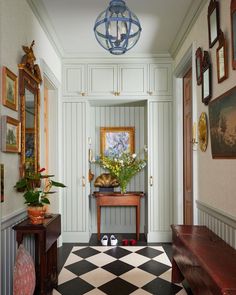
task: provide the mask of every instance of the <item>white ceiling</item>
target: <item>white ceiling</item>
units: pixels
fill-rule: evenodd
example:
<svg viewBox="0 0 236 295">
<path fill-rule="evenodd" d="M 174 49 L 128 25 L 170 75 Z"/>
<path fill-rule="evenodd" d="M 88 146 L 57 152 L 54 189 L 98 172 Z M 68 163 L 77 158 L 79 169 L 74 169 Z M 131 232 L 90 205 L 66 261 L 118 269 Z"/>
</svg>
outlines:
<svg viewBox="0 0 236 295">
<path fill-rule="evenodd" d="M 37 12 L 44 24 L 50 32 L 54 31 L 53 36 L 54 41 L 62 50 L 64 54 L 92 54 L 103 53 L 104 49 L 100 47 L 95 38 L 93 31 L 94 23 L 98 14 L 108 6 L 110 0 L 28 0 L 37 6 Z M 170 52 L 171 47 L 179 34 L 177 34 L 186 22 L 186 18 L 190 13 L 194 16 L 199 8 L 203 0 L 126 0 L 127 5 L 139 18 L 142 28 L 142 33 L 139 41 L 136 46 L 132 49 L 132 53 L 141 54 L 157 54 Z"/>
</svg>

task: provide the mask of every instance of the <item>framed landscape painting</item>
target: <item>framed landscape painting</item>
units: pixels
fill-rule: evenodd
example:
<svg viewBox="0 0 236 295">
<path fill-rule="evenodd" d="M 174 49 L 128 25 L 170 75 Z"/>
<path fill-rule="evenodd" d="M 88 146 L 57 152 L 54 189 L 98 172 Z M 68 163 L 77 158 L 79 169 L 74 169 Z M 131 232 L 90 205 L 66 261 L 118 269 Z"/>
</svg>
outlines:
<svg viewBox="0 0 236 295">
<path fill-rule="evenodd" d="M 5 152 L 9 152 L 16 153 L 20 152 L 20 122 L 17 120 L 8 116 L 2 116 L 1 124 L 2 134 L 1 141 L 2 151 Z"/>
<path fill-rule="evenodd" d="M 212 158 L 236 158 L 236 86 L 218 98 L 209 103 L 209 109 L 210 133 L 211 137 Z"/>
<path fill-rule="evenodd" d="M 123 153 L 126 152 L 134 153 L 134 142 L 135 131 L 134 127 L 101 127 L 100 130 L 100 151 L 101 155 L 103 155 L 113 157 L 117 157 Z"/>
<path fill-rule="evenodd" d="M 3 105 L 16 111 L 18 110 L 18 93 L 17 88 L 18 90 L 17 81 L 17 76 L 6 67 L 3 67 L 2 70 L 2 101 Z"/>
</svg>

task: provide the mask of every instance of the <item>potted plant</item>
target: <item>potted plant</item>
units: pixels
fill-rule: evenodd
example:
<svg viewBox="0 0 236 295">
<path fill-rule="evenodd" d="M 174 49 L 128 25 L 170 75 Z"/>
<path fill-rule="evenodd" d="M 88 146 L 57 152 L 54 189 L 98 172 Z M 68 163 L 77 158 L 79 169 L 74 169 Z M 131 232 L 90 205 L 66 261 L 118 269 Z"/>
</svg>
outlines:
<svg viewBox="0 0 236 295">
<path fill-rule="evenodd" d="M 47 175 L 41 173 L 46 170 L 43 168 L 37 172 L 29 172 L 22 178 L 18 181 L 15 186 L 14 186 L 16 190 L 20 192 L 24 192 L 23 196 L 25 199 L 25 203 L 28 207 L 27 209 L 28 213 L 31 223 L 36 224 L 42 224 L 44 219 L 45 213 L 45 205 L 51 204 L 48 198 L 49 194 L 55 193 L 55 191 L 50 191 L 51 187 L 65 187 L 64 183 L 57 182 L 51 179 L 55 175 Z"/>
</svg>

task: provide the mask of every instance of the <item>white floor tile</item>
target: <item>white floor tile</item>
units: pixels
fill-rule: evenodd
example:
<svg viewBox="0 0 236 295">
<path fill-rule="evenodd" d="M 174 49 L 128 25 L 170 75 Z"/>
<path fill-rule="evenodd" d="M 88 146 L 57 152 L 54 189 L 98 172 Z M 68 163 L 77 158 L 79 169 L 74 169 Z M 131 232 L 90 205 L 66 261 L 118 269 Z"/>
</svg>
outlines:
<svg viewBox="0 0 236 295">
<path fill-rule="evenodd" d="M 165 280 L 169 282 L 171 282 L 171 273 L 172 269 L 169 269 L 169 270 L 165 272 L 159 276 L 160 278 Z"/>
<path fill-rule="evenodd" d="M 94 264 L 99 267 L 101 267 L 112 262 L 116 260 L 117 259 L 113 257 L 104 253 L 100 253 L 95 255 L 94 255 L 90 257 L 86 258 L 86 260 Z"/>
<path fill-rule="evenodd" d="M 136 268 L 133 269 L 127 272 L 120 276 L 123 279 L 129 282 L 134 285 L 139 287 L 139 288 L 145 285 L 156 278 L 156 276 L 149 273 L 140 269 Z"/>
<path fill-rule="evenodd" d="M 63 284 L 63 283 L 73 279 L 77 277 L 77 276 L 65 268 L 63 268 L 59 275 L 58 280 L 58 285 Z"/>
<path fill-rule="evenodd" d="M 142 289 L 137 289 L 137 290 L 130 294 L 131 295 L 149 295 L 152 294 Z"/>
<path fill-rule="evenodd" d="M 83 258 L 82 258 L 77 255 L 73 253 L 71 253 L 66 261 L 64 265 L 64 267 L 66 266 L 77 262 L 83 260 Z"/>
<path fill-rule="evenodd" d="M 84 274 L 79 277 L 95 287 L 98 287 L 116 278 L 116 276 L 109 272 L 103 269 L 99 268 Z"/>
<path fill-rule="evenodd" d="M 92 246 L 89 248 L 92 248 L 98 251 L 103 252 L 104 252 L 117 246 Z"/>
<path fill-rule="evenodd" d="M 98 289 L 94 289 L 92 290 L 91 291 L 84 294 L 85 295 L 104 295 L 106 294 Z"/>
<path fill-rule="evenodd" d="M 172 267 L 172 265 L 167 255 L 165 254 L 167 253 L 164 253 L 152 259 L 158 262 L 162 263 L 171 267 Z"/>
<path fill-rule="evenodd" d="M 160 251 L 165 252 L 163 247 L 161 246 L 149 246 L 147 247 L 152 248 Z"/>
<path fill-rule="evenodd" d="M 121 246 L 121 248 L 123 248 L 129 251 L 134 252 L 135 252 L 142 249 L 143 248 L 147 247 L 145 246 Z"/>
<path fill-rule="evenodd" d="M 53 289 L 53 293 L 51 294 L 56 295 L 60 295 L 62 294 L 57 291 L 58 290 Z"/>
<path fill-rule="evenodd" d="M 187 291 L 186 293 L 185 289 L 182 289 L 181 291 L 176 294 L 177 295 L 187 295 Z"/>
<path fill-rule="evenodd" d="M 129 264 L 133 266 L 137 267 L 142 264 L 150 260 L 150 259 L 142 255 L 136 253 L 133 253 L 129 254 L 121 258 L 120 260 Z"/>
</svg>

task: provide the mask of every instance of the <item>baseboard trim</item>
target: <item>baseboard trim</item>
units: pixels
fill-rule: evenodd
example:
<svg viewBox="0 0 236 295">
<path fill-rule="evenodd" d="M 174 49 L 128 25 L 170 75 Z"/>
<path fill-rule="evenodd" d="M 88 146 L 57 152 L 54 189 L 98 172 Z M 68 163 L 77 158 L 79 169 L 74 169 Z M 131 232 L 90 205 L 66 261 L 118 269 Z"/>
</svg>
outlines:
<svg viewBox="0 0 236 295">
<path fill-rule="evenodd" d="M 147 235 L 147 242 L 150 243 L 168 243 L 172 242 L 172 236 L 171 231 L 166 231 L 164 232 L 149 232 Z"/>
<path fill-rule="evenodd" d="M 62 237 L 63 243 L 89 243 L 90 236 L 89 232 L 84 232 L 80 233 L 76 232 L 64 232 L 63 234 L 62 232 Z"/>
</svg>

